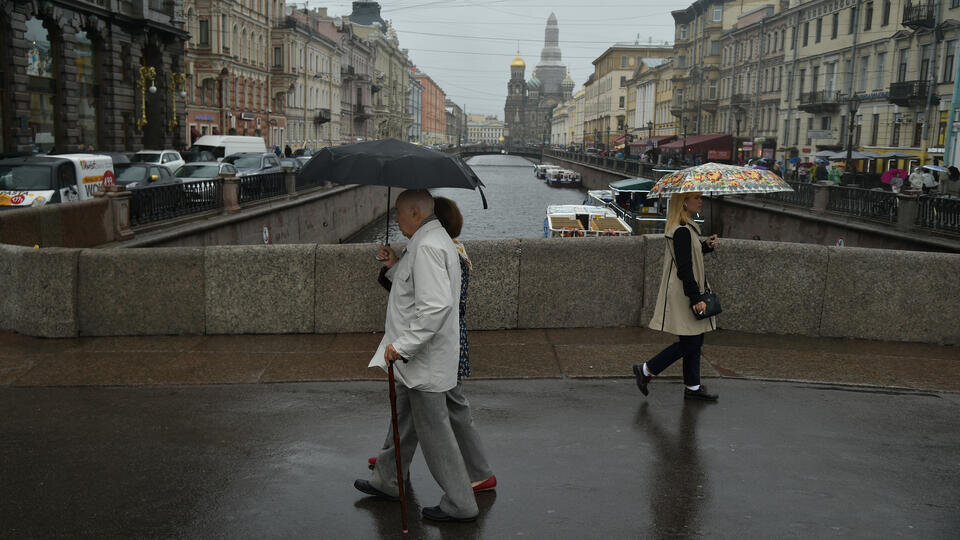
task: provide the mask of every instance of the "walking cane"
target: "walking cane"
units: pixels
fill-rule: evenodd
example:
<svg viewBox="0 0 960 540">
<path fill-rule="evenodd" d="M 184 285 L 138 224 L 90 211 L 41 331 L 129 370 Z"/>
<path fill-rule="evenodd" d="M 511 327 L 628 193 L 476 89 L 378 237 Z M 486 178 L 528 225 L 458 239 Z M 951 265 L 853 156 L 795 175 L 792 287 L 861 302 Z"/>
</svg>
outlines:
<svg viewBox="0 0 960 540">
<path fill-rule="evenodd" d="M 394 370 L 394 360 L 389 362 L 388 378 L 389 384 L 389 393 L 391 408 L 392 429 L 393 433 L 394 445 L 399 492 L 401 507 L 401 515 L 403 534 L 407 534 L 408 530 L 406 518 L 404 484 L 401 456 L 399 446 L 400 443 L 399 438 Z"/>
</svg>

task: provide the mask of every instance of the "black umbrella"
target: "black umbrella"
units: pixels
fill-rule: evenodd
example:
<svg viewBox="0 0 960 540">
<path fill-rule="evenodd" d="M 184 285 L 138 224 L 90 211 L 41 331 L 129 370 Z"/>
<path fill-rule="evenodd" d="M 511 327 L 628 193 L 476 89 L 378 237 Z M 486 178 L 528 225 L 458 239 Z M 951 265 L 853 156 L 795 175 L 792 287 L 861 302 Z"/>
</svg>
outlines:
<svg viewBox="0 0 960 540">
<path fill-rule="evenodd" d="M 435 151 L 391 138 L 336 147 L 326 147 L 310 159 L 298 173 L 301 177 L 344 184 L 382 185 L 388 187 L 388 208 L 391 187 L 407 189 L 425 189 L 446 187 L 476 189 L 480 192 L 483 208 L 487 209 L 487 202 L 481 188 L 483 183 L 473 170 L 457 155 Z"/>
</svg>

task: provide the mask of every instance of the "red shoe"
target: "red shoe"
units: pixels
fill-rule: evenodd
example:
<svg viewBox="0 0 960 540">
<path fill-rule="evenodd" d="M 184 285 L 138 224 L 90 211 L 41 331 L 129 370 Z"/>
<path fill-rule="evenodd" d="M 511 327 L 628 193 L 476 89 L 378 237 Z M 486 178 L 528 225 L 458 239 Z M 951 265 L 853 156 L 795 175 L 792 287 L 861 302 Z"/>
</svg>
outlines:
<svg viewBox="0 0 960 540">
<path fill-rule="evenodd" d="M 473 486 L 473 490 L 475 493 L 495 490 L 497 484 L 497 480 L 495 474 L 477 485 Z"/>
<path fill-rule="evenodd" d="M 497 483 L 496 475 L 494 475 L 480 483 L 472 487 L 472 488 L 475 493 L 495 490 Z M 372 470 L 374 469 L 378 458 L 376 457 L 372 457 L 368 459 L 368 467 Z"/>
</svg>

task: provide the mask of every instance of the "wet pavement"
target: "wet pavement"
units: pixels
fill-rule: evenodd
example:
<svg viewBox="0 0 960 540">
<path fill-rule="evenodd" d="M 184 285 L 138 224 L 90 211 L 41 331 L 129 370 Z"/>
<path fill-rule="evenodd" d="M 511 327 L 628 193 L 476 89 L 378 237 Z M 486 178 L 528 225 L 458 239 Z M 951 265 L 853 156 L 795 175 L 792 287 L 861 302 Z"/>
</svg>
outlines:
<svg viewBox="0 0 960 540">
<path fill-rule="evenodd" d="M 441 525 L 420 522 L 418 507 L 437 504 L 440 494 L 418 454 L 411 471 L 410 538 L 623 538 L 671 536 L 744 537 L 888 537 L 955 538 L 960 522 L 960 430 L 956 429 L 960 395 L 833 385 L 715 378 L 706 382 L 721 395 L 719 403 L 684 402 L 678 381 L 657 379 L 648 398 L 640 396 L 632 379 L 576 379 L 472 380 L 465 385 L 499 485 L 497 492 L 477 495 L 482 514 L 476 523 Z M 367 476 L 366 459 L 379 448 L 388 425 L 389 406 L 383 381 L 153 387 L 0 387 L 0 536 L 17 537 L 400 538 L 398 504 L 366 499 L 351 486 L 354 479 Z"/>
</svg>

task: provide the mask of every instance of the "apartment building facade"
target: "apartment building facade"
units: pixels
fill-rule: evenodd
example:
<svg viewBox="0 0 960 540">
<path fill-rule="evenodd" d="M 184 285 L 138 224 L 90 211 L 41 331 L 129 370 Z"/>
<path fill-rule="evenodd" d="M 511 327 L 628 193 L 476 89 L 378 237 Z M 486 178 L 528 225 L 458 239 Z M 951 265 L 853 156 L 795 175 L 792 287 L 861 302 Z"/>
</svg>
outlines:
<svg viewBox="0 0 960 540">
<path fill-rule="evenodd" d="M 430 76 L 419 70 L 415 70 L 414 77 L 423 87 L 421 121 L 423 138 L 421 142 L 433 145 L 446 143 L 446 112 L 445 105 L 446 97 L 444 92 L 433 80 Z"/>
</svg>

